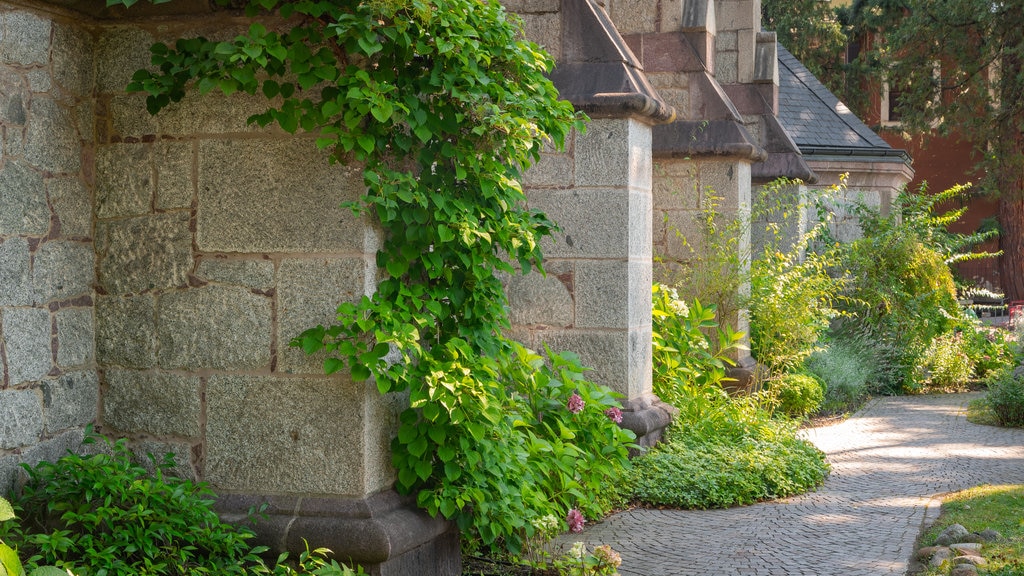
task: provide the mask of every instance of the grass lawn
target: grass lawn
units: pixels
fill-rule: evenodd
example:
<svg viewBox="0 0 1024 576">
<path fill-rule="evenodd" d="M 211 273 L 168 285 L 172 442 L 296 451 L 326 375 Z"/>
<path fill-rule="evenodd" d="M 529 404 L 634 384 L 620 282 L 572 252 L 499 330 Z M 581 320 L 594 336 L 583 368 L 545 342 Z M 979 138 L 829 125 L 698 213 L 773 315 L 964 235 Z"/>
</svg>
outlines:
<svg viewBox="0 0 1024 576">
<path fill-rule="evenodd" d="M 1024 485 L 1008 485 L 992 486 L 986 485 L 951 494 L 944 499 L 941 516 L 935 524 L 925 532 L 919 540 L 919 546 L 930 546 L 945 528 L 956 523 L 963 525 L 969 532 L 980 532 L 986 529 L 992 529 L 1001 533 L 1002 537 L 1000 541 L 983 545 L 982 554 L 989 563 L 979 570 L 980 574 L 994 576 L 1024 576 Z M 948 564 L 946 568 L 930 568 L 918 573 L 918 576 L 936 576 L 948 574 Z"/>
</svg>

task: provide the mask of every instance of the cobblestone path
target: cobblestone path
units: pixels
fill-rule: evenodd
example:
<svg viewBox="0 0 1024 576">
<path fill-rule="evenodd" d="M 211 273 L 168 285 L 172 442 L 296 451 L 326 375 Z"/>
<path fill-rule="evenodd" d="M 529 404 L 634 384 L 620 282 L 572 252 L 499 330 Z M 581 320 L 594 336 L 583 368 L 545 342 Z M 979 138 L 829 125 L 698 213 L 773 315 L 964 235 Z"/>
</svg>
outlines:
<svg viewBox="0 0 1024 576">
<path fill-rule="evenodd" d="M 571 540 L 584 540 L 592 545 L 609 544 L 623 557 L 622 576 L 871 576 L 904 574 L 919 530 L 937 517 L 941 494 L 983 484 L 1024 483 L 1024 430 L 980 426 L 966 422 L 966 404 L 979 394 L 961 394 L 877 399 L 844 423 L 805 431 L 806 437 L 827 454 L 833 473 L 817 492 L 784 500 L 732 509 L 701 511 L 635 510 L 619 513 L 591 526 Z"/>
</svg>

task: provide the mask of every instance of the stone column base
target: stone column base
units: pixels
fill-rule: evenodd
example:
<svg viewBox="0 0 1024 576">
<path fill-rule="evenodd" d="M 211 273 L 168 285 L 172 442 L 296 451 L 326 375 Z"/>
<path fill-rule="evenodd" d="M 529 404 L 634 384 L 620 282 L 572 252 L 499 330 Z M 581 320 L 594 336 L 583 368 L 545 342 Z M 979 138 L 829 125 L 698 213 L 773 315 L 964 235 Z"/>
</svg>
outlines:
<svg viewBox="0 0 1024 576">
<path fill-rule="evenodd" d="M 267 546 L 275 553 L 287 551 L 295 555 L 307 548 L 329 548 L 337 560 L 359 565 L 369 574 L 379 576 L 458 576 L 462 573 L 459 534 L 453 523 L 431 517 L 416 507 L 413 499 L 390 490 L 362 498 L 328 497 L 269 496 L 245 494 L 226 495 L 219 498 L 215 506 L 223 519 L 238 524 L 248 524 L 249 511 L 265 504 L 264 517 L 255 517 L 254 529 L 257 534 L 252 543 Z"/>
<path fill-rule="evenodd" d="M 665 403 L 652 393 L 648 393 L 638 397 L 629 399 L 623 403 L 622 427 L 634 432 L 637 437 L 636 443 L 643 449 L 651 447 L 661 440 L 664 431 L 674 417 L 679 413 L 675 407 Z"/>
</svg>

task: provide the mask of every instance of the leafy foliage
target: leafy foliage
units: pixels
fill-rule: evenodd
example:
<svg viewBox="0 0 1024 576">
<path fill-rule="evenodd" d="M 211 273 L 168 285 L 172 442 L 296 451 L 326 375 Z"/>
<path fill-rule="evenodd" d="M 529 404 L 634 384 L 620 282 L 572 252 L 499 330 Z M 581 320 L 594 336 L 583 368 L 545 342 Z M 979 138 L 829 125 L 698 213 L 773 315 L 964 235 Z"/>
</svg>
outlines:
<svg viewBox="0 0 1024 576">
<path fill-rule="evenodd" d="M 654 388 L 659 397 L 679 408 L 679 413 L 669 430 L 669 441 L 658 445 L 634 461 L 634 468 L 627 472 L 633 498 L 646 504 L 701 508 L 736 505 L 806 491 L 822 482 L 828 468 L 821 453 L 795 436 L 795 428 L 787 421 L 773 419 L 766 393 L 730 396 L 723 387 L 729 352 L 738 348 L 742 335 L 718 326 L 713 307 L 706 308 L 695 302 L 688 305 L 679 299 L 674 289 L 655 284 L 653 298 L 654 320 Z"/>
<path fill-rule="evenodd" d="M 30 479 L 15 505 L 22 511 L 23 524 L 0 523 L 0 533 L 19 545 L 29 567 L 46 563 L 81 576 L 100 576 L 238 574 L 345 576 L 362 574 L 326 558 L 327 549 L 303 552 L 294 567 L 284 554 L 269 568 L 259 555 L 268 549 L 247 544 L 254 534 L 250 529 L 222 523 L 212 508 L 213 494 L 207 486 L 164 474 L 175 465 L 172 454 L 155 463 L 155 476 L 133 462 L 133 454 L 124 440 L 104 443 L 97 454 L 82 456 L 70 453 L 55 462 L 42 462 L 28 470 Z M 29 574 L 44 576 L 41 566 Z M 14 512 L 4 515 L 0 509 L 1 519 L 10 520 Z"/>
<path fill-rule="evenodd" d="M 851 412 L 860 407 L 873 390 L 873 384 L 878 373 L 878 362 L 873 353 L 871 344 L 852 337 L 848 334 L 844 337 L 826 337 L 819 344 L 819 349 L 810 356 L 805 363 L 806 370 L 825 383 L 825 393 L 818 414 L 829 415 Z"/>
<path fill-rule="evenodd" d="M 794 237 L 787 237 L 783 230 L 793 229 L 801 213 L 808 213 L 813 206 L 839 191 L 838 187 L 822 192 L 809 199 L 802 199 L 789 192 L 800 184 L 783 178 L 761 188 L 759 201 L 754 205 L 751 217 L 761 229 L 757 229 L 760 246 L 752 254 L 749 300 L 751 353 L 756 360 L 766 366 L 769 378 L 797 370 L 816 348 L 818 340 L 838 314 L 837 306 L 846 278 L 832 273 L 832 268 L 839 257 L 839 246 L 827 241 L 829 219 L 823 212 L 816 225 Z"/>
<path fill-rule="evenodd" d="M 825 385 L 815 376 L 811 374 L 793 372 L 791 373 L 784 373 L 767 381 L 766 388 L 770 393 L 778 411 L 788 416 L 796 418 L 803 418 L 816 411 L 821 405 L 824 399 Z"/>
<path fill-rule="evenodd" d="M 762 26 L 768 30 L 775 31 L 779 41 L 817 77 L 826 81 L 840 78 L 843 64 L 842 56 L 847 43 L 847 35 L 831 3 L 825 3 L 818 0 L 763 0 L 761 4 Z"/>
<path fill-rule="evenodd" d="M 656 283 L 653 288 L 653 390 L 663 401 L 685 410 L 699 390 L 719 388 L 726 379 L 726 368 L 735 364 L 728 355 L 741 347 L 742 334 L 734 331 L 728 326 L 722 327 L 715 321 L 715 306 L 704 307 L 696 299 L 689 305 L 680 299 L 675 289 Z"/>
<path fill-rule="evenodd" d="M 717 440 L 713 437 L 691 435 L 685 428 L 675 427 L 671 439 L 637 460 L 630 474 L 635 498 L 649 505 L 691 508 L 730 507 L 804 492 L 822 484 L 829 468 L 822 454 L 812 445 L 795 437 L 792 433 L 779 430 L 776 437 L 746 437 L 736 441 Z"/>
<path fill-rule="evenodd" d="M 953 391 L 966 389 L 967 383 L 974 373 L 974 364 L 964 349 L 964 337 L 962 333 L 952 332 L 940 335 L 933 339 L 922 355 L 918 367 L 918 380 L 926 390 Z"/>
<path fill-rule="evenodd" d="M 995 414 L 1000 425 L 1005 426 L 1024 427 L 1024 378 L 1014 371 L 1005 370 L 1001 375 L 990 382 L 986 399 L 987 404 Z"/>
<path fill-rule="evenodd" d="M 842 263 L 850 279 L 844 311 L 856 317 L 858 326 L 851 330 L 865 334 L 873 341 L 877 356 L 882 364 L 891 368 L 882 375 L 881 389 L 891 392 L 916 389 L 915 369 L 934 338 L 969 324 L 957 301 L 953 277 L 947 262 L 955 259 L 955 236 L 946 231 L 949 213 L 936 214 L 938 199 L 903 191 L 896 199 L 889 215 L 883 217 L 875 210 L 862 205 L 856 208 L 864 237 L 843 247 Z"/>
<path fill-rule="evenodd" d="M 413 493 L 428 512 L 454 519 L 472 540 L 517 552 L 534 531 L 531 520 L 551 514 L 562 517 L 573 507 L 595 516 L 606 507 L 632 435 L 619 429 L 604 412 L 618 407 L 610 391 L 587 382 L 575 356 L 549 353 L 549 364 L 501 334 L 509 325 L 501 276 L 542 267 L 540 239 L 556 228 L 544 215 L 527 209 L 519 179 L 548 143 L 560 149 L 573 128 L 582 129 L 582 118 L 561 100 L 545 75 L 553 62 L 538 46 L 522 39 L 521 24 L 494 0 L 331 1 L 251 0 L 245 14 L 290 17 L 286 33 L 254 21 L 247 33 L 225 43 L 198 38 L 152 47 L 154 70 L 139 70 L 128 89 L 145 91 L 151 113 L 186 96 L 188 91 L 263 94 L 273 106 L 249 119 L 263 127 L 274 122 L 288 132 L 310 131 L 334 161 L 360 163 L 367 193 L 350 208 L 377 220 L 384 235 L 376 263 L 385 274 L 374 295 L 339 307 L 336 325 L 311 329 L 292 342 L 309 353 L 326 352 L 325 373 L 347 369 L 355 380 L 374 379 L 381 393 L 407 391 L 410 401 L 392 448 L 398 491 Z M 575 392 L 588 409 L 563 416 L 566 400 Z"/>
</svg>

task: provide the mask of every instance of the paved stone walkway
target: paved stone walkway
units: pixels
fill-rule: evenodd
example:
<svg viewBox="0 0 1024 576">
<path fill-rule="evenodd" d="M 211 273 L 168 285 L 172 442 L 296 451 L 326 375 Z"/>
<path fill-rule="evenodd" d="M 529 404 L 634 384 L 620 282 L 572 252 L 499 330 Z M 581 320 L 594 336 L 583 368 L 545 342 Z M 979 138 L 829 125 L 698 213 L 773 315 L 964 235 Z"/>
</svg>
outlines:
<svg viewBox="0 0 1024 576">
<path fill-rule="evenodd" d="M 879 398 L 842 424 L 807 430 L 805 436 L 827 454 L 833 473 L 817 492 L 785 500 L 732 509 L 701 511 L 633 510 L 615 515 L 575 536 L 593 545 L 609 544 L 623 556 L 622 576 L 874 576 L 904 573 L 919 531 L 937 516 L 941 494 L 983 484 L 1024 483 L 1024 430 L 979 426 L 966 422 L 966 404 L 979 394 Z"/>
</svg>

